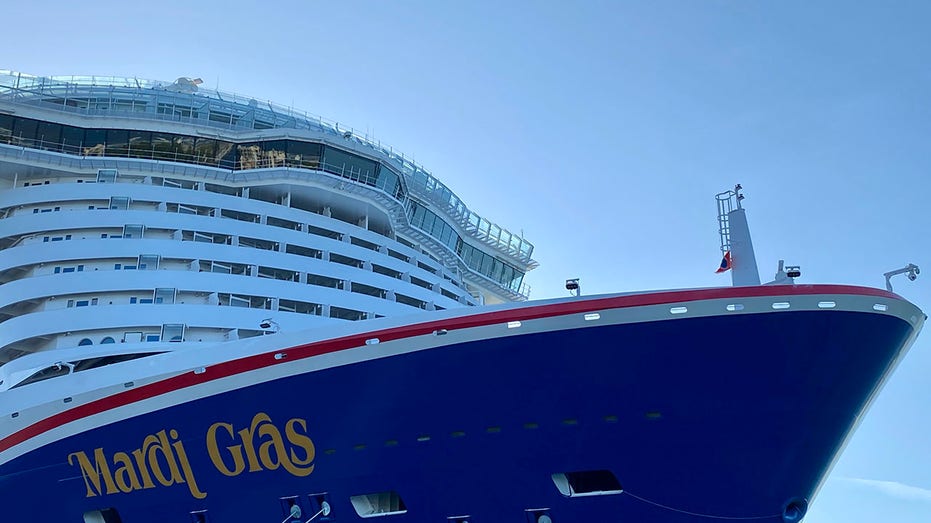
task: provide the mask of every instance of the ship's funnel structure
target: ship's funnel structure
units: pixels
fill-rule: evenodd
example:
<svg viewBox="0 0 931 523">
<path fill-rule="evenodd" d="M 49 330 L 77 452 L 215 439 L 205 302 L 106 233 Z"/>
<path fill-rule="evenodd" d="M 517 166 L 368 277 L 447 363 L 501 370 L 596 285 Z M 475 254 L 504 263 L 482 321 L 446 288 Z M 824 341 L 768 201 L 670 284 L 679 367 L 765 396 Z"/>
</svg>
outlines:
<svg viewBox="0 0 931 523">
<path fill-rule="evenodd" d="M 741 203 L 744 197 L 740 192 L 743 188 L 738 184 L 734 189 L 716 195 L 722 254 L 726 257 L 730 253 L 729 260 L 733 286 L 753 286 L 760 285 L 760 279 L 746 215 Z"/>
</svg>

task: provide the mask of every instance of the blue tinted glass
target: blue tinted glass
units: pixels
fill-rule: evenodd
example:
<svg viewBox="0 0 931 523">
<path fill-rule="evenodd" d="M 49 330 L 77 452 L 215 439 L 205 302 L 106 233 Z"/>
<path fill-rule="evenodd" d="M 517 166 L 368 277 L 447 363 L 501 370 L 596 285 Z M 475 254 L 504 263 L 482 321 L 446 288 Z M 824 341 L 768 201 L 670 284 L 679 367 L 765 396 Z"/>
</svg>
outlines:
<svg viewBox="0 0 931 523">
<path fill-rule="evenodd" d="M 34 120 L 22 118 L 16 118 L 13 128 L 13 135 L 14 143 L 26 143 L 31 145 L 36 136 L 38 126 L 38 122 Z"/>
</svg>

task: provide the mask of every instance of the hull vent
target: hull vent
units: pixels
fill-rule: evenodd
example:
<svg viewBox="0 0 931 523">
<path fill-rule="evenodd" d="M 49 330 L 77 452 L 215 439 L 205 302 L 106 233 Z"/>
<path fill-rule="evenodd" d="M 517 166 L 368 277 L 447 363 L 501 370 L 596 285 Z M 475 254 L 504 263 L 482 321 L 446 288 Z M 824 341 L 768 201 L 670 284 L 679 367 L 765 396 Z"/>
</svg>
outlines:
<svg viewBox="0 0 931 523">
<path fill-rule="evenodd" d="M 624 490 L 612 472 L 607 470 L 596 470 L 594 471 L 585 471 L 558 473 L 552 475 L 552 480 L 561 494 L 567 497 L 578 497 L 621 494 Z"/>
<path fill-rule="evenodd" d="M 105 509 L 88 511 L 83 514 L 84 523 L 123 523 L 119 515 L 119 514 L 115 508 L 107 508 Z"/>
<path fill-rule="evenodd" d="M 398 493 L 394 491 L 387 491 L 378 493 L 351 496 L 350 500 L 358 516 L 365 518 L 396 515 L 406 513 L 407 511 L 405 504 Z"/>
</svg>

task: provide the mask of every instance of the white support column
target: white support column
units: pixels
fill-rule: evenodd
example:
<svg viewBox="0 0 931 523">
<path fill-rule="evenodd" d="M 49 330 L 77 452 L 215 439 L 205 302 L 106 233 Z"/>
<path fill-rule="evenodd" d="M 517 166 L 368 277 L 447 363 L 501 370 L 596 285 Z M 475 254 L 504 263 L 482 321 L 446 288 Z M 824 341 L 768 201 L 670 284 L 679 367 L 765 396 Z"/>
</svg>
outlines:
<svg viewBox="0 0 931 523">
<path fill-rule="evenodd" d="M 761 284 L 756 260 L 746 215 L 743 208 L 732 210 L 728 215 L 730 230 L 731 254 L 733 266 L 732 271 L 732 281 L 734 286 L 756 286 Z"/>
</svg>

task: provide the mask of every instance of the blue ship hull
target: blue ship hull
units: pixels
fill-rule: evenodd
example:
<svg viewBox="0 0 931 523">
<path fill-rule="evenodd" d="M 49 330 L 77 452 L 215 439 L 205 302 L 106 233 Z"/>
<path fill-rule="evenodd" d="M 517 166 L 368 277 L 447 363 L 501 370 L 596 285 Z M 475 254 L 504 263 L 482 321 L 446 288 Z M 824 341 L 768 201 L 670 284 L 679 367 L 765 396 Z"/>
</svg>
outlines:
<svg viewBox="0 0 931 523">
<path fill-rule="evenodd" d="M 394 491 L 403 502 L 381 520 L 393 522 L 483 521 L 537 522 L 544 513 L 556 522 L 569 521 L 695 523 L 717 518 L 792 521 L 801 515 L 856 421 L 915 333 L 916 325 L 890 313 L 809 310 L 678 318 L 551 330 L 480 339 L 357 362 L 236 387 L 84 430 L 39 447 L 2 464 L 0 474 L 4 521 L 32 521 L 50 516 L 66 521 L 81 521 L 82 514 L 112 508 L 123 523 L 205 522 L 209 523 L 282 522 L 294 503 L 302 507 L 302 522 L 317 513 L 324 499 L 333 509 L 313 521 L 360 521 L 350 496 Z M 609 470 L 622 488 L 609 495 L 565 496 L 553 481 L 553 474 Z M 170 395 L 190 381 L 156 391 Z"/>
</svg>

